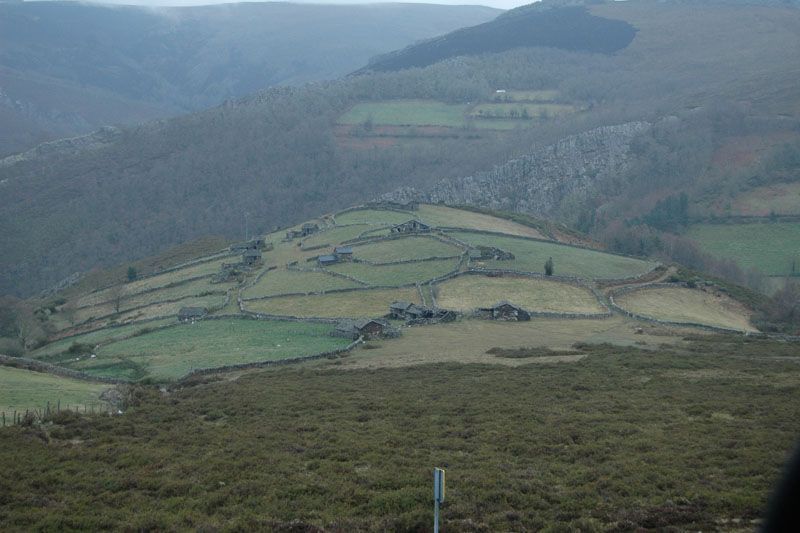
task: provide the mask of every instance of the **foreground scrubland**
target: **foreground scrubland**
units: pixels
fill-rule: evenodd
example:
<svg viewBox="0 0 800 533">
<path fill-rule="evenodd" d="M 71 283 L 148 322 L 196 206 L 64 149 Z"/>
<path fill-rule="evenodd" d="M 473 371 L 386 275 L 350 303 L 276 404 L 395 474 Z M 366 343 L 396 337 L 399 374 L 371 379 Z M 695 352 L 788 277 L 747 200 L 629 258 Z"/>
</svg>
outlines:
<svg viewBox="0 0 800 533">
<path fill-rule="evenodd" d="M 124 416 L 84 418 L 69 413 L 42 427 L 14 427 L 0 431 L 0 529 L 276 529 L 312 525 L 337 530 L 425 530 L 431 523 L 430 469 L 445 465 L 448 473 L 448 499 L 441 514 L 447 531 L 545 529 L 752 529 L 800 428 L 800 370 L 797 345 L 721 337 L 650 351 L 636 348 L 576 347 L 587 356 L 577 362 L 518 366 L 441 364 L 367 371 L 340 370 L 336 361 L 201 381 L 167 393 L 144 387 L 135 389 L 133 406 Z M 498 354 L 532 361 L 552 354 L 545 350 L 517 350 Z M 370 357 L 367 349 L 355 357 Z"/>
</svg>

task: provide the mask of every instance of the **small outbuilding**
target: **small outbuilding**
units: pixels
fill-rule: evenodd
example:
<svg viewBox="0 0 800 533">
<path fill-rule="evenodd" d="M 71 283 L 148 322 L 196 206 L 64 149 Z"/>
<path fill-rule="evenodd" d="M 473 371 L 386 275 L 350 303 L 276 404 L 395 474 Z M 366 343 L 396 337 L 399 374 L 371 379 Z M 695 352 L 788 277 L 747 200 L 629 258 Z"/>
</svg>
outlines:
<svg viewBox="0 0 800 533">
<path fill-rule="evenodd" d="M 329 255 L 322 255 L 317 258 L 318 264 L 323 267 L 332 265 L 340 262 L 338 255 Z"/>
<path fill-rule="evenodd" d="M 413 219 L 406 222 L 396 225 L 391 228 L 391 233 L 394 234 L 423 233 L 427 233 L 431 231 L 431 227 L 428 225 L 416 219 Z"/>
<path fill-rule="evenodd" d="M 389 314 L 390 318 L 397 319 L 406 319 L 408 309 L 414 306 L 415 304 L 405 301 L 395 301 L 390 304 L 389 309 Z"/>
<path fill-rule="evenodd" d="M 262 260 L 262 252 L 257 249 L 249 249 L 244 252 L 242 259 L 242 263 L 247 266 L 254 266 Z"/>
<path fill-rule="evenodd" d="M 353 248 L 350 246 L 339 246 L 334 248 L 334 254 L 339 260 L 344 261 L 352 261 L 353 257 Z"/>
<path fill-rule="evenodd" d="M 183 322 L 196 320 L 204 317 L 207 313 L 207 309 L 203 307 L 184 307 L 179 310 L 178 315 L 178 319 Z"/>
<path fill-rule="evenodd" d="M 301 228 L 301 236 L 305 237 L 315 233 L 319 231 L 319 226 L 314 223 L 304 223 Z"/>
<path fill-rule="evenodd" d="M 388 322 L 378 319 L 359 319 L 357 320 L 344 320 L 339 322 L 332 333 L 333 336 L 356 340 L 355 339 L 362 337 L 367 340 L 389 336 L 396 336 L 396 330 L 390 326 Z"/>
<path fill-rule="evenodd" d="M 530 313 L 510 302 L 504 300 L 490 307 L 479 309 L 479 315 L 495 320 L 518 321 L 530 321 Z"/>
</svg>

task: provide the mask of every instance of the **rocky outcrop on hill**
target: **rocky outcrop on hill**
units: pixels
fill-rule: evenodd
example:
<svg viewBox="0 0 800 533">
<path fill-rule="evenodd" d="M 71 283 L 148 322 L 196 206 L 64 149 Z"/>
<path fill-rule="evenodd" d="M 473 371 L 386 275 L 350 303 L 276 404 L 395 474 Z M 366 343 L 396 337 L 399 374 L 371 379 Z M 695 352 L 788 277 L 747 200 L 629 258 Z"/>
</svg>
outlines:
<svg viewBox="0 0 800 533">
<path fill-rule="evenodd" d="M 630 147 L 634 138 L 651 127 L 648 122 L 631 122 L 619 125 L 605 126 L 565 138 L 554 144 L 535 151 L 529 155 L 510 161 L 490 171 L 466 177 L 438 181 L 428 189 L 401 188 L 382 196 L 380 200 L 398 202 L 416 201 L 430 203 L 443 203 L 451 205 L 469 205 L 501 210 L 541 215 L 551 214 L 567 196 L 579 195 L 588 192 L 594 184 L 602 182 L 607 178 L 625 172 L 629 167 L 631 160 Z"/>
</svg>

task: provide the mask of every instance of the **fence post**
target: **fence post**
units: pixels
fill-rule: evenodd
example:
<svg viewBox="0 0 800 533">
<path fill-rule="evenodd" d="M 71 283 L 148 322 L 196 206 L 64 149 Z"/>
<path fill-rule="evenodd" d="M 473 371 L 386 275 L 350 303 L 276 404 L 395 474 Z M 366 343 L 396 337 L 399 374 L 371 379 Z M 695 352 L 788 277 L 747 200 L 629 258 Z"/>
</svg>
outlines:
<svg viewBox="0 0 800 533">
<path fill-rule="evenodd" d="M 5 413 L 3 410 L 2 415 L 2 425 L 4 428 L 6 424 L 5 421 Z"/>
</svg>

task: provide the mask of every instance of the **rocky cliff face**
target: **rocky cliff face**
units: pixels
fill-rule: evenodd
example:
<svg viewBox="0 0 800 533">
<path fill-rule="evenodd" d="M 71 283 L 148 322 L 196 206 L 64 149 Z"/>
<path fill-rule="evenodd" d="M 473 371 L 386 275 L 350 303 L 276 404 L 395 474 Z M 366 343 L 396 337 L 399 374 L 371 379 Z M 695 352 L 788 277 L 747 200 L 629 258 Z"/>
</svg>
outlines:
<svg viewBox="0 0 800 533">
<path fill-rule="evenodd" d="M 602 127 L 569 137 L 521 158 L 512 160 L 490 171 L 467 177 L 437 181 L 427 190 L 402 188 L 382 196 L 381 200 L 404 202 L 413 200 L 429 203 L 443 203 L 451 205 L 469 205 L 539 215 L 552 215 L 566 197 L 584 194 L 590 191 L 593 185 L 627 170 L 631 162 L 630 147 L 634 138 L 651 127 L 648 122 L 631 122 L 625 124 Z"/>
</svg>

